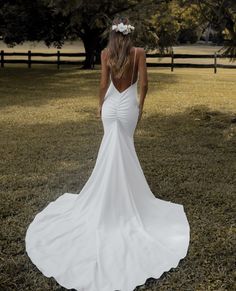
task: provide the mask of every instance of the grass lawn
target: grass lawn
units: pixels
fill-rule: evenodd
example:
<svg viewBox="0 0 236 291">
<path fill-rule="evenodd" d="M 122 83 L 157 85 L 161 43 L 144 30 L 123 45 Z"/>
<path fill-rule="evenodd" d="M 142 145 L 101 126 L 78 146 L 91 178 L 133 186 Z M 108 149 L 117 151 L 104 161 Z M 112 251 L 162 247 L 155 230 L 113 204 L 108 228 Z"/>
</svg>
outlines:
<svg viewBox="0 0 236 291">
<path fill-rule="evenodd" d="M 136 290 L 175 291 L 213 291 L 234 290 L 233 272 L 234 266 L 233 237 L 235 233 L 234 223 L 234 214 L 236 175 L 236 124 L 234 120 L 236 116 L 236 70 L 219 69 L 217 74 L 213 74 L 211 69 L 176 69 L 171 73 L 169 69 L 149 69 L 149 89 L 145 104 L 143 117 L 135 133 L 135 146 L 143 169 L 151 189 L 158 198 L 183 204 L 190 224 L 191 232 L 191 241 L 187 257 L 181 261 L 178 267 L 163 275 L 160 280 L 148 279 L 145 285 Z M 54 66 L 41 66 L 37 65 L 30 70 L 22 66 L 16 67 L 10 66 L 0 70 L 0 211 L 0 223 L 0 290 L 41 291 L 63 290 L 54 280 L 44 277 L 31 262 L 25 252 L 24 238 L 27 227 L 37 213 L 50 202 L 66 192 L 79 193 L 93 169 L 103 133 L 102 121 L 97 118 L 98 89 L 100 73 L 100 67 L 90 71 L 79 70 L 74 67 L 64 67 L 57 71 Z"/>
</svg>

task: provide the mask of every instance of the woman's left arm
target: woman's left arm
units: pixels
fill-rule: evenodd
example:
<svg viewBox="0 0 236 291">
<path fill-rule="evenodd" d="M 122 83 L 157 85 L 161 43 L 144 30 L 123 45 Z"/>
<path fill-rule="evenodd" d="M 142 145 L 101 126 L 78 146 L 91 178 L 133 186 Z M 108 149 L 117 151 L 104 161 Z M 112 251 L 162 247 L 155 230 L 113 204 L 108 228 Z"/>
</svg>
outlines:
<svg viewBox="0 0 236 291">
<path fill-rule="evenodd" d="M 110 69 L 108 65 L 107 64 L 107 53 L 104 48 L 104 50 L 101 51 L 101 76 L 100 81 L 99 98 L 99 106 L 98 110 L 99 112 L 99 116 L 101 116 L 101 112 L 102 104 L 103 104 L 105 95 L 109 85 L 109 79 Z"/>
</svg>

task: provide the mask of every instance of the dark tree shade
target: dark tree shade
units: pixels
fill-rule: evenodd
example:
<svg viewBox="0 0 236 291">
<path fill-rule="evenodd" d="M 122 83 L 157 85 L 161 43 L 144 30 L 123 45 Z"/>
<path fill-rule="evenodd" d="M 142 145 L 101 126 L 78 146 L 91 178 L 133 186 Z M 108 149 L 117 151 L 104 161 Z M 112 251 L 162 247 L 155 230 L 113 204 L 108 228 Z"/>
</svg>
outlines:
<svg viewBox="0 0 236 291">
<path fill-rule="evenodd" d="M 59 16 L 59 14 L 55 15 L 51 9 L 45 5 L 44 1 L 37 0 L 33 1 L 27 0 L 13 0 L 11 1 L 0 1 L 0 33 L 2 36 L 5 43 L 11 46 L 22 43 L 27 40 L 32 41 L 37 41 L 44 40 L 47 45 L 54 44 L 57 46 L 61 46 L 63 39 L 65 35 L 65 28 L 68 23 L 68 18 Z"/>
<path fill-rule="evenodd" d="M 91 68 L 94 55 L 96 55 L 97 62 L 100 62 L 100 52 L 106 46 L 108 34 L 113 18 L 118 15 L 128 16 L 131 22 L 135 27 L 134 35 L 135 45 L 144 47 L 146 50 L 151 49 L 163 52 L 169 52 L 172 46 L 182 40 L 195 42 L 201 32 L 201 26 L 210 23 L 224 36 L 225 42 L 225 54 L 235 55 L 236 47 L 236 28 L 235 23 L 236 19 L 235 12 L 236 0 L 230 0 L 131 0 L 119 0 L 115 1 L 105 0 L 65 0 L 0 0 L 0 33 L 5 43 L 11 46 L 22 43 L 27 40 L 32 41 L 44 41 L 47 46 L 53 45 L 60 49 L 66 39 L 75 39 L 80 38 L 83 42 L 85 48 L 86 56 L 83 68 Z"/>
</svg>

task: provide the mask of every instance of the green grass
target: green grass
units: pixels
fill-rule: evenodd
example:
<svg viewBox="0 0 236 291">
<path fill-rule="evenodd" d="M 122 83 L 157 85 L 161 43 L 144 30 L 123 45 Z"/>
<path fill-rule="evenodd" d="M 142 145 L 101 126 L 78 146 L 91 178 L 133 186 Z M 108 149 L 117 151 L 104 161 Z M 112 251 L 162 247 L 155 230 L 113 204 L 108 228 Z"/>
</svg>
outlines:
<svg viewBox="0 0 236 291">
<path fill-rule="evenodd" d="M 236 147 L 236 123 L 232 122 L 236 114 L 236 71 L 220 69 L 216 75 L 207 69 L 177 69 L 172 73 L 167 69 L 149 69 L 149 89 L 145 104 L 143 117 L 135 133 L 135 146 L 141 164 L 151 189 L 157 197 L 174 202 L 183 204 L 191 227 L 191 241 L 187 257 L 181 261 L 178 267 L 163 275 L 160 280 L 148 279 L 146 285 L 136 290 L 175 291 L 213 291 L 234 290 L 233 272 L 234 268 L 233 237 L 235 233 L 233 208 L 235 203 L 236 167 L 235 161 Z M 43 291 L 64 290 L 54 280 L 44 277 L 31 262 L 25 252 L 24 238 L 27 227 L 37 213 L 49 203 L 65 192 L 79 192 L 87 180 L 95 164 L 97 153 L 103 134 L 102 121 L 96 117 L 96 107 L 98 102 L 99 68 L 91 71 L 78 70 L 74 67 L 64 67 L 59 71 L 52 67 L 36 66 L 30 70 L 20 66 L 6 68 L 0 71 L 0 181 L 1 188 L 0 205 L 0 245 L 0 289 L 5 291 L 12 290 L 22 290 Z"/>
</svg>

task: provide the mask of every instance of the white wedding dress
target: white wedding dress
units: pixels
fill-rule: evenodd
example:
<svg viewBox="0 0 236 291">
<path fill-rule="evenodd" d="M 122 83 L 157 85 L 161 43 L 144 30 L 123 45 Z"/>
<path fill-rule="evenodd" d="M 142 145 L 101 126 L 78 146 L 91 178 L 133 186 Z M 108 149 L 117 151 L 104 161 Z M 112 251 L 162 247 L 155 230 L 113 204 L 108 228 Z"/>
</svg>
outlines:
<svg viewBox="0 0 236 291">
<path fill-rule="evenodd" d="M 190 233 L 189 224 L 182 205 L 156 198 L 149 188 L 135 151 L 133 136 L 136 127 L 139 111 L 137 97 L 137 81 L 133 83 L 133 73 L 131 85 L 122 92 L 118 91 L 111 80 L 110 85 L 106 93 L 102 109 L 102 121 L 104 129 L 104 133 L 99 149 L 95 166 L 89 178 L 80 193 L 65 193 L 55 200 L 51 202 L 40 212 L 36 216 L 27 229 L 25 240 L 27 254 L 40 271 L 47 277 L 53 277 L 62 286 L 68 289 L 72 288 L 81 291 L 133 291 L 136 286 L 144 284 L 149 277 L 158 278 L 165 272 L 178 265 L 179 261 L 187 255 Z"/>
</svg>

